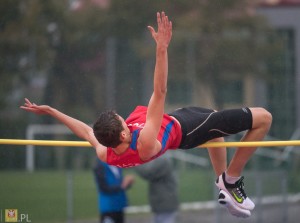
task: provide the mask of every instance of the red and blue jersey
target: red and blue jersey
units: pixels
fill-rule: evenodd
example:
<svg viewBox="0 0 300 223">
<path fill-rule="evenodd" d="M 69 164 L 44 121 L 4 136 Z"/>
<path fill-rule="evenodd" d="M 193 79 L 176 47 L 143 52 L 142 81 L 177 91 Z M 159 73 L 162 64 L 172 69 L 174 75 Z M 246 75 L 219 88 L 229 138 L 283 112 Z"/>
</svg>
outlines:
<svg viewBox="0 0 300 223">
<path fill-rule="evenodd" d="M 161 151 L 150 159 L 146 161 L 141 160 L 138 153 L 137 146 L 137 142 L 140 132 L 143 128 L 146 121 L 147 107 L 143 106 L 137 106 L 136 108 L 129 116 L 125 121 L 132 134 L 132 140 L 129 148 L 122 154 L 118 155 L 114 152 L 112 148 L 108 147 L 107 150 L 107 162 L 108 164 L 124 168 L 136 166 L 150 161 L 163 154 L 170 149 L 177 149 L 181 141 L 182 134 L 180 126 L 173 118 L 164 113 L 161 127 L 157 138 L 160 142 L 162 146 Z"/>
</svg>

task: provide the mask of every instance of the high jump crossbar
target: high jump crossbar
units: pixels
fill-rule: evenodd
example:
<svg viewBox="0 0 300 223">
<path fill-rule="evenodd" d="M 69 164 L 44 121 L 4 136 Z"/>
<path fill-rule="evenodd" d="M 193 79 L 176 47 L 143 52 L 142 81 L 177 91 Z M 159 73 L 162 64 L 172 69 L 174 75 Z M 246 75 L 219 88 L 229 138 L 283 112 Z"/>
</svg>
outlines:
<svg viewBox="0 0 300 223">
<path fill-rule="evenodd" d="M 300 140 L 290 140 L 288 141 L 260 141 L 238 142 L 208 142 L 198 146 L 198 148 L 217 147 L 271 147 L 292 146 L 300 146 Z M 46 146 L 54 146 L 75 147 L 92 147 L 92 146 L 89 142 L 85 141 L 69 141 L 47 140 L 35 140 L 13 139 L 0 139 L 0 145 L 25 145 Z"/>
</svg>

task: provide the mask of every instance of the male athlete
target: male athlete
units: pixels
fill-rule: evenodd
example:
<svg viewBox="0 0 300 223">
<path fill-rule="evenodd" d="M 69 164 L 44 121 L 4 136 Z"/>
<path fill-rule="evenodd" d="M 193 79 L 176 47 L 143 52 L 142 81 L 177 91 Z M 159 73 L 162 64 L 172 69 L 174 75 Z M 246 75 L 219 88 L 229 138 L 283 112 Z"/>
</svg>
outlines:
<svg viewBox="0 0 300 223">
<path fill-rule="evenodd" d="M 272 118 L 271 114 L 262 108 L 246 108 L 218 111 L 197 107 L 180 108 L 168 114 L 164 113 L 164 108 L 167 91 L 168 63 L 168 55 L 167 51 L 172 35 L 172 24 L 164 12 L 157 14 L 158 31 L 149 25 L 148 28 L 156 44 L 156 61 L 154 75 L 153 92 L 147 107 L 139 106 L 130 114 L 126 121 L 114 111 L 107 111 L 102 113 L 92 128 L 86 124 L 63 113 L 47 105 L 37 105 L 26 99 L 22 109 L 38 114 L 48 114 L 63 123 L 79 137 L 89 142 L 96 150 L 98 158 L 106 163 L 120 167 L 130 167 L 142 164 L 154 159 L 170 149 L 188 149 L 193 148 L 208 141 L 224 141 L 223 137 L 243 131 L 247 131 L 241 141 L 259 141 L 263 139 L 271 126 Z M 220 189 L 219 202 L 228 208 L 230 213 L 239 217 L 249 217 L 255 205 L 245 193 L 242 172 L 246 164 L 256 149 L 252 147 L 246 148 L 238 148 L 228 166 L 226 159 L 226 148 L 208 148 L 211 161 L 215 172 L 217 176 L 216 185 Z"/>
</svg>

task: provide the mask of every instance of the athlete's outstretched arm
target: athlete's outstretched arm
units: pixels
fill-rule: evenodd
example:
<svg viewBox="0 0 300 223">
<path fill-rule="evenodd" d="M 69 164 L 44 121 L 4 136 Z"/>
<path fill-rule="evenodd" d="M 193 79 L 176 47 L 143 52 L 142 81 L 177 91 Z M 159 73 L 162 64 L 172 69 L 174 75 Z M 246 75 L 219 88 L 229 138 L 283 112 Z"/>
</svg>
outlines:
<svg viewBox="0 0 300 223">
<path fill-rule="evenodd" d="M 167 50 L 172 36 L 172 23 L 165 14 L 164 12 L 160 13 L 157 13 L 157 19 L 158 31 L 156 32 L 153 27 L 149 26 L 148 27 L 156 44 L 156 61 L 154 74 L 153 93 L 149 101 L 145 127 L 141 130 L 139 139 L 138 144 L 138 148 L 141 159 L 146 160 L 157 154 L 161 150 L 161 145 L 157 139 L 158 134 L 160 129 L 164 112 L 164 107 L 167 90 L 168 66 L 168 54 Z"/>
<path fill-rule="evenodd" d="M 101 160 L 105 162 L 106 160 L 106 147 L 105 147 L 98 142 L 94 135 L 93 130 L 90 126 L 86 124 L 81 121 L 71 117 L 59 111 L 58 110 L 47 105 L 37 105 L 33 103 L 31 103 L 26 97 L 25 100 L 24 106 L 20 106 L 20 108 L 33 113 L 40 115 L 49 115 L 53 117 L 64 124 L 65 125 L 76 135 L 80 138 L 85 140 L 89 142 L 96 150 L 98 156 Z"/>
</svg>

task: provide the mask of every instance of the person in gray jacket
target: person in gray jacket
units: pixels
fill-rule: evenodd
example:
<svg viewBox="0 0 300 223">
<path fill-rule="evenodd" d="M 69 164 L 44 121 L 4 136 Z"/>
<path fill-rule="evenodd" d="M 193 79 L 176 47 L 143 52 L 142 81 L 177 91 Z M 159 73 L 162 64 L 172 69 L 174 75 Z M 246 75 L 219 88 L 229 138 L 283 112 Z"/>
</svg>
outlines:
<svg viewBox="0 0 300 223">
<path fill-rule="evenodd" d="M 178 185 L 175 173 L 170 158 L 167 156 L 162 156 L 146 164 L 135 167 L 135 169 L 138 175 L 148 182 L 148 197 L 151 209 L 154 215 L 154 223 L 175 223 L 177 218 L 177 213 L 179 205 L 178 194 Z"/>
</svg>

